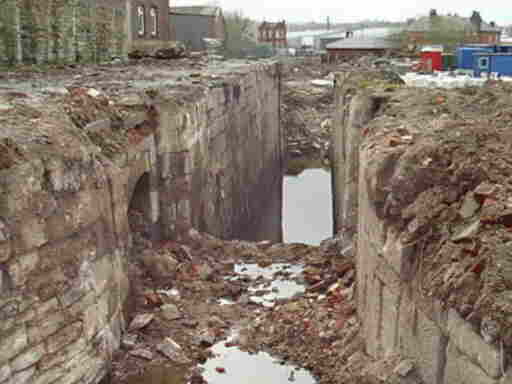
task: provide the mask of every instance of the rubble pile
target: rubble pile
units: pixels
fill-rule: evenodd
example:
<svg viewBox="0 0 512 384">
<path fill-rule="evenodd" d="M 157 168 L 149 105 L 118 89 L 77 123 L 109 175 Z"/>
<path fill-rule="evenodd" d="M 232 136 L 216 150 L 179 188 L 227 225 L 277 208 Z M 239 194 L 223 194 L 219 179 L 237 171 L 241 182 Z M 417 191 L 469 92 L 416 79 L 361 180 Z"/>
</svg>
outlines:
<svg viewBox="0 0 512 384">
<path fill-rule="evenodd" d="M 289 158 L 293 161 L 305 158 L 319 160 L 321 164 L 328 152 L 330 132 L 334 110 L 334 103 L 331 71 L 336 68 L 326 66 L 314 71 L 308 66 L 297 65 L 290 68 L 290 72 L 283 83 L 282 88 L 281 115 L 281 124 L 286 133 Z M 316 85 L 315 81 L 324 82 L 332 85 Z"/>
<path fill-rule="evenodd" d="M 387 167 L 386 190 L 375 192 L 382 205 L 375 208 L 401 235 L 401 243 L 415 245 L 414 263 L 420 274 L 420 288 L 425 297 L 437 297 L 445 308 L 455 308 L 488 343 L 496 343 L 509 355 L 512 351 L 512 199 L 512 174 L 510 122 L 512 118 L 512 86 L 506 82 L 490 81 L 482 88 L 465 88 L 454 90 L 439 89 L 427 92 L 416 88 L 405 88 L 389 93 L 375 118 L 365 129 L 365 147 Z"/>
</svg>

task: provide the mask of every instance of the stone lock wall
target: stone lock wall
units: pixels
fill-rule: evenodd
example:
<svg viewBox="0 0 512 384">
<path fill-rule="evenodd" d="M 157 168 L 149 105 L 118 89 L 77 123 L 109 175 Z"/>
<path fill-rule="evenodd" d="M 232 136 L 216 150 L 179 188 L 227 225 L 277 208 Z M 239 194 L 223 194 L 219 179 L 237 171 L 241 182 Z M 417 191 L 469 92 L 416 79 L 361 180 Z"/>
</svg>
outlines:
<svg viewBox="0 0 512 384">
<path fill-rule="evenodd" d="M 204 89 L 184 103 L 183 95 L 165 97 L 125 115 L 124 128 L 152 127 L 144 137 L 114 154 L 94 145 L 83 135 L 112 132 L 112 120 L 97 120 L 77 129 L 58 104 L 43 99 L 30 107 L 41 111 L 36 128 L 46 132 L 45 141 L 27 143 L 35 146 L 27 154 L 31 158 L 0 170 L 0 384 L 87 384 L 99 382 L 107 373 L 112 352 L 117 348 L 127 319 L 122 308 L 129 291 L 126 267 L 132 240 L 127 212 L 135 190 L 148 192 L 139 198 L 152 221 L 154 237 L 180 237 L 193 225 L 221 236 L 229 237 L 250 220 L 266 199 L 265 191 L 281 173 L 282 140 L 279 124 L 279 70 L 276 65 L 266 64 L 229 69 L 229 78 L 221 85 Z M 34 128 L 25 120 L 26 127 L 19 127 L 20 136 L 11 139 L 19 144 Z M 137 184 L 147 179 L 150 187 L 137 189 Z"/>
<path fill-rule="evenodd" d="M 342 231 L 345 240 L 356 247 L 358 315 L 362 321 L 366 352 L 375 359 L 397 354 L 413 359 L 422 379 L 428 384 L 510 383 L 510 374 L 506 374 L 507 358 L 497 344 L 488 343 L 456 310 L 448 308 L 438 298 L 422 294 L 420 273 L 415 261 L 422 257 L 423 242 L 405 242 L 390 218 L 382 213 L 388 183 L 393 173 L 397 160 L 392 148 L 386 145 L 386 138 L 381 138 L 382 143 L 368 141 L 368 123 L 374 118 L 380 104 L 386 101 L 386 95 L 367 88 L 369 75 L 365 73 L 358 75 L 337 74 L 336 104 L 337 110 L 333 135 L 333 152 L 334 166 L 333 179 L 335 202 L 336 231 Z M 374 121 L 373 129 L 378 129 L 378 120 Z"/>
</svg>

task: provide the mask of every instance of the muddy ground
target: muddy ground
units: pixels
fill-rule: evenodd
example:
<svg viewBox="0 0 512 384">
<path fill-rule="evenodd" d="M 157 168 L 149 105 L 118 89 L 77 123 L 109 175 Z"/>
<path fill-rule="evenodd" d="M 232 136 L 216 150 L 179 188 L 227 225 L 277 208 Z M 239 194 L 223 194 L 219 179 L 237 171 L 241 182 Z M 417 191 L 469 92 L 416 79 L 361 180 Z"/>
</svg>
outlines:
<svg viewBox="0 0 512 384">
<path fill-rule="evenodd" d="M 135 232 L 135 247 L 129 270 L 133 290 L 130 296 L 132 300 L 128 318 L 129 325 L 120 350 L 115 353 L 111 378 L 112 384 L 145 383 L 146 374 L 164 366 L 171 367 L 171 372 L 179 372 L 179 379 L 168 377 L 161 383 L 205 383 L 200 365 L 212 357 L 212 346 L 220 342 L 225 343 L 232 330 L 238 329 L 238 336 L 225 346 L 255 353 L 265 351 L 289 366 L 308 369 L 319 383 L 361 383 L 384 378 L 385 382 L 416 382 L 414 370 L 397 356 L 374 364 L 364 353 L 363 343 L 358 334 L 360 323 L 356 316 L 354 259 L 340 256 L 340 239 L 335 238 L 324 241 L 320 247 L 301 244 L 273 244 L 266 241 L 255 243 L 236 241 L 224 241 L 191 229 L 187 239 L 182 243 L 168 242 L 153 244 Z M 290 280 L 304 287 L 292 297 L 263 301 L 258 299 L 276 290 L 270 284 L 278 279 Z M 263 268 L 271 268 L 285 264 L 286 268 L 275 268 L 274 272 L 254 280 L 244 274 L 245 269 L 251 269 L 255 264 Z M 218 366 L 217 371 L 229 376 L 230 366 Z"/>
</svg>

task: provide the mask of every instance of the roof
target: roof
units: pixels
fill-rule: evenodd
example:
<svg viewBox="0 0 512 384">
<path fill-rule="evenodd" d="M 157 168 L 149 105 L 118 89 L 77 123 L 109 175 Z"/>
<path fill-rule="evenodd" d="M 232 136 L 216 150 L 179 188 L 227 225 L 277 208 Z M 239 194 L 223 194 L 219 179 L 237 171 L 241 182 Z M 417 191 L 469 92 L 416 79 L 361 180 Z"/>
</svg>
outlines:
<svg viewBox="0 0 512 384">
<path fill-rule="evenodd" d="M 220 7 L 212 6 L 182 6 L 180 7 L 170 7 L 170 13 L 173 14 L 192 15 L 201 16 L 219 16 L 222 12 Z"/>
<path fill-rule="evenodd" d="M 455 29 L 466 30 L 470 30 L 474 28 L 469 18 L 464 18 L 459 16 L 453 15 L 438 15 L 437 18 L 438 18 L 447 25 L 449 25 Z M 423 32 L 430 31 L 432 27 L 432 20 L 430 16 L 425 16 L 416 20 L 409 25 L 406 30 L 410 32 Z M 486 32 L 495 32 L 497 33 L 501 32 L 501 28 L 482 21 L 481 27 L 481 31 Z"/>
<path fill-rule="evenodd" d="M 280 22 L 268 22 L 264 21 L 264 22 L 260 24 L 259 29 L 265 28 L 266 29 L 277 29 L 286 28 L 286 24 L 284 21 Z"/>
<path fill-rule="evenodd" d="M 510 56 L 508 57 L 512 56 L 512 53 L 502 53 L 484 52 L 479 52 L 472 54 L 475 56 Z"/>
<path fill-rule="evenodd" d="M 388 39 L 382 38 L 349 38 L 347 39 L 340 40 L 327 45 L 326 47 L 329 51 L 329 49 L 391 49 L 396 48 L 395 42 Z"/>
</svg>

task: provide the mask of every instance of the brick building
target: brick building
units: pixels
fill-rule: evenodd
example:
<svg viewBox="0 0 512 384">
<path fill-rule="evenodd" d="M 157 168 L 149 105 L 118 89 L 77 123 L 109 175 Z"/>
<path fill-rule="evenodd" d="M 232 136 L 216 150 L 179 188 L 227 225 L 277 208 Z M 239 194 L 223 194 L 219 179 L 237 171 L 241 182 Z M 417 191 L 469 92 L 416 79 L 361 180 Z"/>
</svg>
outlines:
<svg viewBox="0 0 512 384">
<path fill-rule="evenodd" d="M 444 29 L 444 31 L 452 34 L 452 39 L 459 40 L 456 43 L 460 44 L 465 43 L 487 43 L 492 44 L 500 42 L 501 30 L 494 22 L 484 22 L 479 12 L 474 11 L 470 18 L 465 18 L 458 15 L 439 15 L 435 9 L 432 9 L 429 15 L 410 22 L 405 30 L 407 35 L 407 43 L 413 47 L 418 47 L 422 45 L 437 44 L 442 43 L 442 41 L 436 41 L 436 30 Z"/>
<path fill-rule="evenodd" d="M 0 62 L 19 63 L 70 62 L 77 61 L 81 62 L 109 60 L 113 57 L 124 57 L 130 50 L 144 48 L 148 46 L 154 48 L 171 40 L 168 0 L 4 0 L 0 17 Z"/>
<path fill-rule="evenodd" d="M 221 8 L 216 6 L 185 6 L 181 7 L 172 7 L 170 10 L 170 19 L 171 27 L 174 32 L 175 39 L 184 43 L 190 50 L 203 50 L 206 48 L 204 44 L 203 38 L 209 38 L 221 40 L 225 40 L 226 30 L 225 20 Z"/>
<path fill-rule="evenodd" d="M 263 43 L 271 44 L 275 48 L 287 48 L 287 26 L 284 20 L 280 22 L 268 22 L 264 21 L 258 28 L 258 42 Z"/>
<path fill-rule="evenodd" d="M 328 44 L 326 47 L 328 60 L 330 62 L 337 62 L 344 61 L 351 58 L 369 55 L 382 56 L 393 51 L 398 49 L 397 45 L 394 41 L 380 37 L 373 37 L 361 38 L 354 37 L 350 38 L 344 39 Z"/>
</svg>

